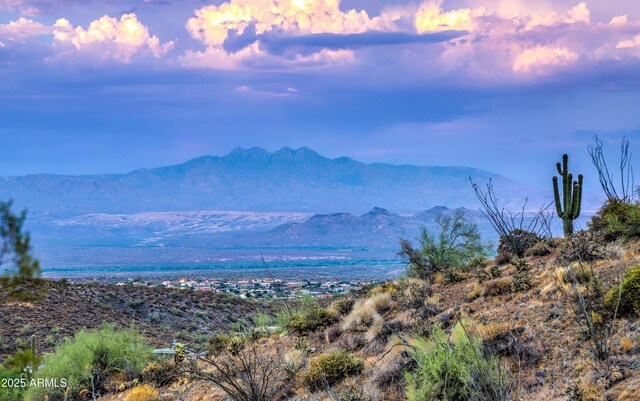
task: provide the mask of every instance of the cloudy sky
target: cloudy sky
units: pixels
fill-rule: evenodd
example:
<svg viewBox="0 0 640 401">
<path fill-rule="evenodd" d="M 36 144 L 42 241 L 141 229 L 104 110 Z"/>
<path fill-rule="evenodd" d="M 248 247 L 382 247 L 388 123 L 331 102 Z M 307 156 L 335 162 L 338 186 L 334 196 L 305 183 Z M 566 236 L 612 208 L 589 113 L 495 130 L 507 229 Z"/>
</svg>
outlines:
<svg viewBox="0 0 640 401">
<path fill-rule="evenodd" d="M 359 160 L 430 165 L 463 165 L 484 168 L 530 184 L 547 185 L 555 163 L 564 151 L 572 155 L 573 170 L 593 174 L 586 149 L 597 133 L 613 151 L 624 134 L 633 141 L 640 159 L 640 65 L 640 2 L 626 0 L 556 1 L 496 0 L 341 0 L 101 0 L 0 0 L 0 176 L 45 172 L 71 174 L 117 172 L 176 163 L 205 154 L 223 155 L 236 147 L 262 146 L 272 151 L 283 146 L 308 146 L 329 157 L 347 155 Z"/>
</svg>

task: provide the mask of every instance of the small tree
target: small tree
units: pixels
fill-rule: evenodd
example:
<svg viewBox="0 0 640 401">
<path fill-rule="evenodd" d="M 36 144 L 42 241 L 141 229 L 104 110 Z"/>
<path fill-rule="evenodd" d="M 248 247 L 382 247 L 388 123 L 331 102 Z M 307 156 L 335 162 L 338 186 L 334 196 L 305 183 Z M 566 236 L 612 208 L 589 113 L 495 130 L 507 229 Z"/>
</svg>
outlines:
<svg viewBox="0 0 640 401">
<path fill-rule="evenodd" d="M 419 249 L 414 248 L 410 241 L 403 238 L 400 242 L 401 250 L 398 255 L 409 260 L 407 272 L 408 276 L 425 279 L 437 272 L 443 272 L 453 278 L 458 271 L 468 265 L 470 261 L 479 256 L 484 255 L 486 248 L 482 243 L 476 224 L 465 217 L 463 210 L 457 210 L 452 217 L 441 214 L 437 215 L 435 221 L 440 227 L 440 232 L 435 236 L 431 235 L 425 228 L 422 229 Z"/>
<path fill-rule="evenodd" d="M 19 280 L 28 280 L 40 277 L 40 270 L 39 261 L 32 255 L 31 242 L 31 238 L 29 232 L 23 232 L 23 225 L 27 215 L 27 211 L 23 210 L 19 215 L 14 214 L 11 209 L 13 204 L 12 200 L 7 202 L 0 202 L 0 268 L 7 262 L 11 264 L 13 268 L 5 269 L 6 274 L 11 278 Z"/>
</svg>

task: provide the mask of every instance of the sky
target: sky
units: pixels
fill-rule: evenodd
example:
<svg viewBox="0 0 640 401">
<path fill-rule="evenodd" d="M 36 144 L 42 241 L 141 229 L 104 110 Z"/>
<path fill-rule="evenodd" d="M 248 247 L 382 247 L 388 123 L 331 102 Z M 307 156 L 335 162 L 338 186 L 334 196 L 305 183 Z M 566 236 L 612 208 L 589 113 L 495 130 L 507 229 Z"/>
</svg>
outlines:
<svg viewBox="0 0 640 401">
<path fill-rule="evenodd" d="M 0 0 L 0 176 L 40 173 L 79 174 L 119 172 L 178 163 L 203 155 L 223 155 L 237 147 L 259 146 L 273 151 L 285 146 L 307 146 L 328 157 L 348 156 L 361 161 L 403 164 L 469 166 L 489 170 L 523 182 L 546 187 L 563 152 L 569 153 L 571 171 L 584 172 L 587 189 L 595 190 L 598 184 L 586 148 L 598 134 L 615 162 L 621 137 L 630 138 L 637 166 L 640 161 L 640 2 L 626 0 L 556 1 L 494 0 L 226 0 Z"/>
</svg>

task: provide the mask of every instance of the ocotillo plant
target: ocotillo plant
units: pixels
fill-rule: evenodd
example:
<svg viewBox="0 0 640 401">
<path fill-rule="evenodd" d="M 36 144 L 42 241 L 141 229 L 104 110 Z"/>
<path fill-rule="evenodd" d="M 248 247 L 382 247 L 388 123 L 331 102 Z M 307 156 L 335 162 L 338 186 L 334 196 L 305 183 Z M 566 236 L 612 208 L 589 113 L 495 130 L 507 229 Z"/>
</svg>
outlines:
<svg viewBox="0 0 640 401">
<path fill-rule="evenodd" d="M 573 221 L 579 217 L 581 209 L 582 191 L 583 178 L 582 174 L 578 174 L 578 180 L 574 182 L 572 174 L 568 172 L 568 154 L 563 154 L 563 163 L 557 163 L 557 167 L 558 173 L 562 176 L 563 194 L 562 204 L 561 202 L 558 185 L 558 179 L 555 175 L 553 178 L 554 196 L 557 213 L 559 217 L 563 220 L 563 226 L 564 236 L 569 238 L 573 233 Z"/>
<path fill-rule="evenodd" d="M 30 344 L 30 349 L 29 362 L 25 369 L 26 370 L 27 378 L 31 379 L 37 367 L 37 360 L 38 362 L 36 351 L 37 353 L 36 346 L 36 336 L 32 334 Z"/>
</svg>

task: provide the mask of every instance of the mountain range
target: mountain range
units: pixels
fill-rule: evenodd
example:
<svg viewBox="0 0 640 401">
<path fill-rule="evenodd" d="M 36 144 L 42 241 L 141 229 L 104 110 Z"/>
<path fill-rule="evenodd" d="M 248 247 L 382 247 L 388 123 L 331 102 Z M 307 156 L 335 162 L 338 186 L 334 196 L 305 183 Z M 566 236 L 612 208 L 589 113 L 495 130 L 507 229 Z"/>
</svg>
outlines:
<svg viewBox="0 0 640 401">
<path fill-rule="evenodd" d="M 467 167 L 416 166 L 377 163 L 367 164 L 345 157 L 329 160 L 308 148 L 292 149 L 286 147 L 271 153 L 261 148 L 237 149 L 224 156 L 203 156 L 178 165 L 149 169 L 141 169 L 125 174 L 71 176 L 40 174 L 17 177 L 0 177 L 0 199 L 13 198 L 19 208 L 28 207 L 30 212 L 26 228 L 32 232 L 37 254 L 45 266 L 83 268 L 89 266 L 188 264 L 233 260 L 259 260 L 263 253 L 274 260 L 281 258 L 335 258 L 370 257 L 395 258 L 400 237 L 415 239 L 423 226 L 432 233 L 436 231 L 435 216 L 462 209 L 467 217 L 477 223 L 484 241 L 496 243 L 498 238 L 488 222 L 478 210 L 478 202 L 468 180 L 482 184 L 491 180 L 502 206 L 512 210 L 520 209 L 526 197 L 532 210 L 549 203 L 551 192 L 485 171 Z M 584 202 L 583 209 L 589 210 L 588 202 Z"/>
<path fill-rule="evenodd" d="M 485 171 L 467 167 L 416 166 L 377 163 L 367 164 L 345 157 L 330 159 L 322 156 L 307 147 L 293 149 L 286 147 L 272 153 L 256 147 L 248 149 L 239 148 L 224 156 L 203 156 L 178 165 L 149 169 L 141 169 L 125 174 L 112 174 L 77 176 L 39 174 L 15 177 L 0 177 L 0 198 L 13 198 L 18 206 L 27 208 L 36 215 L 57 216 L 71 216 L 90 213 L 126 213 L 206 210 L 225 210 L 259 212 L 304 212 L 309 213 L 364 212 L 378 205 L 397 212 L 417 212 L 437 206 L 476 208 L 477 202 L 468 179 L 483 183 L 492 180 L 504 206 L 508 208 L 519 208 L 524 197 L 529 196 L 531 206 L 550 201 L 550 192 Z"/>
</svg>

